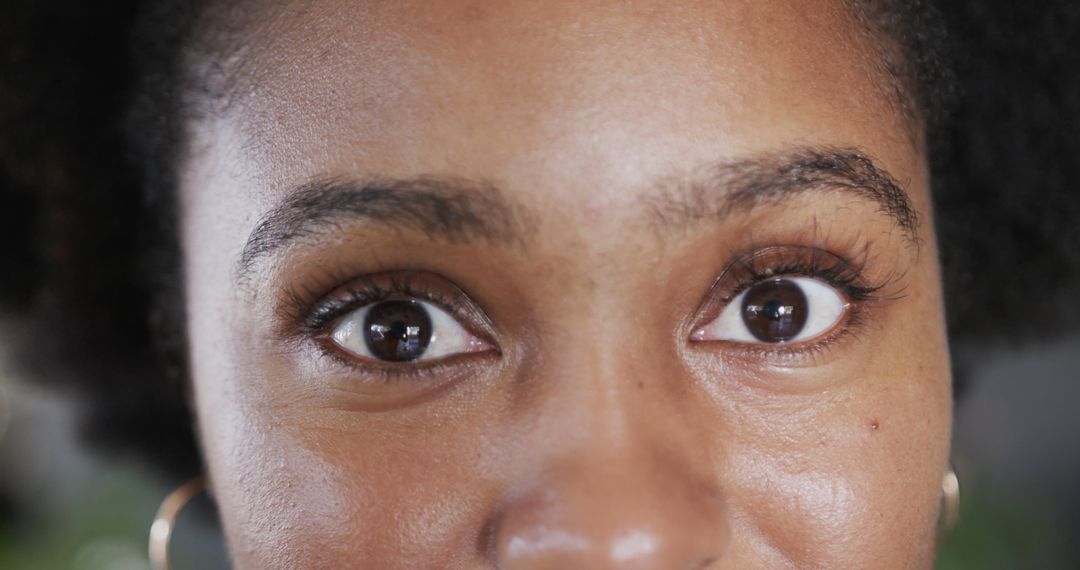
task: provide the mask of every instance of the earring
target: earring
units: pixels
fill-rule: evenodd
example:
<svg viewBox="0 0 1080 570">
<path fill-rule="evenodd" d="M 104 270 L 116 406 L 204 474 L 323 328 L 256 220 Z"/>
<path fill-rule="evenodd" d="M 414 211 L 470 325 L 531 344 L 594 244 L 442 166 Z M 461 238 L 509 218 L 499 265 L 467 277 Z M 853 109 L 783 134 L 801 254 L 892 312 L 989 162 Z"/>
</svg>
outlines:
<svg viewBox="0 0 1080 570">
<path fill-rule="evenodd" d="M 204 491 L 206 487 L 206 475 L 201 475 L 184 484 L 166 497 L 159 508 L 150 529 L 149 542 L 149 556 L 153 570 L 170 570 L 169 557 L 169 551 L 170 543 L 177 518 L 181 510 L 196 496 Z"/>
<path fill-rule="evenodd" d="M 939 542 L 942 542 L 954 528 L 959 516 L 960 506 L 960 488 L 958 478 L 954 470 L 950 468 L 943 477 L 942 484 L 942 499 L 941 512 L 939 520 Z"/>
</svg>

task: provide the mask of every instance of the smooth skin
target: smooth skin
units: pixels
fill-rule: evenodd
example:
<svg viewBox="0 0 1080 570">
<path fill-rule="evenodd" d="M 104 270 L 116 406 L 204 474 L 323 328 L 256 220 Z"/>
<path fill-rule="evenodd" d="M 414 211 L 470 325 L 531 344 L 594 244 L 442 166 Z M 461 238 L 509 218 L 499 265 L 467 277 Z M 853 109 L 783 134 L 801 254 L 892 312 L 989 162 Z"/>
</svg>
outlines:
<svg viewBox="0 0 1080 570">
<path fill-rule="evenodd" d="M 194 396 L 202 445 L 234 565 L 241 569 L 302 568 L 931 568 L 942 477 L 947 469 L 951 419 L 950 374 L 921 128 L 902 113 L 871 36 L 836 0 L 353 2 L 328 0 L 248 6 L 233 25 L 237 48 L 190 56 L 210 69 L 181 170 L 182 223 Z M 851 299 L 845 317 L 820 338 L 773 346 L 694 337 L 732 302 L 727 276 L 742 252 L 813 247 L 849 260 L 866 281 L 883 285 L 872 300 Z M 298 325 L 311 305 L 366 275 L 414 275 L 416 288 L 463 300 L 460 322 L 480 343 L 433 366 L 385 366 L 347 353 L 320 332 Z M 356 186 L 371 180 L 428 181 L 437 195 L 484 196 L 475 227 L 441 232 L 410 218 L 338 214 L 307 224 L 253 255 L 248 236 L 285 204 L 326 181 Z M 772 165 L 807 149 L 849 149 L 869 158 L 901 187 L 919 222 L 906 230 L 875 201 L 827 183 L 734 207 L 723 201 L 740 177 L 708 175 L 747 161 Z"/>
</svg>

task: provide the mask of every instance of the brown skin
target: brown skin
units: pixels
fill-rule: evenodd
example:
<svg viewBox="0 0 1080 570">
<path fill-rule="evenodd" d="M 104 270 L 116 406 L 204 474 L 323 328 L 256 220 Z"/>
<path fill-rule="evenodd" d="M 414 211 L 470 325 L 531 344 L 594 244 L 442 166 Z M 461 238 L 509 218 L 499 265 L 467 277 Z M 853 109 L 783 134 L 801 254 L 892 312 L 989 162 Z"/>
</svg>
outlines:
<svg viewBox="0 0 1080 570">
<path fill-rule="evenodd" d="M 252 11 L 232 104 L 192 124 L 192 150 L 182 169 L 183 224 L 195 399 L 206 460 L 236 568 L 930 568 L 950 433 L 950 378 L 924 155 L 916 128 L 902 120 L 864 34 L 837 2 L 713 2 L 325 2 Z M 512 207 L 517 239 L 448 239 L 405 228 L 351 219 L 260 259 L 240 284 L 236 269 L 250 231 L 280 203 L 312 180 L 363 180 L 375 177 L 401 179 L 436 176 L 496 184 Z M 827 337 L 778 347 L 690 339 L 725 307 L 712 288 L 738 254 L 768 246 L 821 248 L 858 262 L 867 281 L 885 281 L 890 300 L 856 301 Z M 297 331 L 293 291 L 330 295 L 361 275 L 398 270 L 423 271 L 423 288 L 465 291 L 470 312 L 458 321 L 485 344 L 416 376 L 350 356 L 321 335 Z M 875 204 L 849 193 L 823 190 L 664 226 L 649 206 L 689 191 L 683 181 L 715 163 L 786 154 L 806 146 L 859 149 L 900 182 L 921 218 L 913 241 Z"/>
</svg>

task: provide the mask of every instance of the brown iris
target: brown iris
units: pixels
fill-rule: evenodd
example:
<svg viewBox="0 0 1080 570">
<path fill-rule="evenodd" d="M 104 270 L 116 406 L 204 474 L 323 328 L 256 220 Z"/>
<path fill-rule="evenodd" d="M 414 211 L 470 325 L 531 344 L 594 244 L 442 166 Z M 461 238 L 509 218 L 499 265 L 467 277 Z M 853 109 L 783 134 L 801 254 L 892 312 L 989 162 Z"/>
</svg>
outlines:
<svg viewBox="0 0 1080 570">
<path fill-rule="evenodd" d="M 431 340 L 432 323 L 427 311 L 420 303 L 410 300 L 390 300 L 378 303 L 370 308 L 365 318 L 363 328 L 365 342 L 372 355 L 381 360 L 396 362 L 417 360 L 426 350 Z"/>
<path fill-rule="evenodd" d="M 797 336 L 805 326 L 809 310 L 807 298 L 800 287 L 792 281 L 783 279 L 775 279 L 756 284 L 747 290 L 742 303 L 742 318 L 748 330 L 759 340 L 769 343 L 779 343 L 788 341 Z"/>
</svg>

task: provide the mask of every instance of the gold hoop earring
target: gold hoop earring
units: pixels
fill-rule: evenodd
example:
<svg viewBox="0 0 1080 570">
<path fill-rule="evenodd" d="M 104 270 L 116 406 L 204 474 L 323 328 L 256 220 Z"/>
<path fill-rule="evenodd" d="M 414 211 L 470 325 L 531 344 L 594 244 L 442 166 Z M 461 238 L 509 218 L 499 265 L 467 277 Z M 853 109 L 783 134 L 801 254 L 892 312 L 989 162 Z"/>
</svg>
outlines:
<svg viewBox="0 0 1080 570">
<path fill-rule="evenodd" d="M 149 542 L 149 556 L 153 570 L 170 570 L 169 557 L 169 548 L 177 517 L 186 505 L 196 496 L 203 492 L 206 487 L 206 475 L 201 475 L 184 484 L 168 495 L 160 505 L 150 529 Z"/>
<path fill-rule="evenodd" d="M 942 502 L 939 528 L 941 539 L 944 539 L 952 531 L 956 524 L 959 517 L 960 505 L 960 487 L 958 478 L 954 470 L 950 468 L 946 473 L 942 481 Z"/>
</svg>

